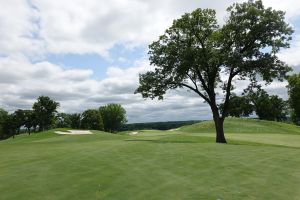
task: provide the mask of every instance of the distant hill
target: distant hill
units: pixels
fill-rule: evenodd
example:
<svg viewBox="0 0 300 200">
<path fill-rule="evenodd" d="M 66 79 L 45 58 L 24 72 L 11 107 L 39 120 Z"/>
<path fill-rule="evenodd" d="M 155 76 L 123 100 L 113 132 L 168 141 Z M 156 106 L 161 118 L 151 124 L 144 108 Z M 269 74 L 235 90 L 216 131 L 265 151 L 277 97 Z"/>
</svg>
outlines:
<svg viewBox="0 0 300 200">
<path fill-rule="evenodd" d="M 200 120 L 192 120 L 188 121 L 178 121 L 160 122 L 156 122 L 140 123 L 136 123 L 126 124 L 122 127 L 121 131 L 125 131 L 142 130 L 147 130 L 151 129 L 158 130 L 164 130 L 175 129 L 183 126 L 195 124 L 200 122 Z"/>
<path fill-rule="evenodd" d="M 242 118 L 230 118 L 230 117 L 225 119 L 224 125 L 224 129 L 225 133 L 279 133 L 296 134 L 300 134 L 300 127 L 295 125 L 279 122 L 260 120 L 256 119 Z M 191 125 L 184 126 L 180 128 L 181 131 L 188 132 L 211 133 L 215 133 L 215 128 L 214 123 L 211 119 L 210 121 L 205 121 Z"/>
</svg>

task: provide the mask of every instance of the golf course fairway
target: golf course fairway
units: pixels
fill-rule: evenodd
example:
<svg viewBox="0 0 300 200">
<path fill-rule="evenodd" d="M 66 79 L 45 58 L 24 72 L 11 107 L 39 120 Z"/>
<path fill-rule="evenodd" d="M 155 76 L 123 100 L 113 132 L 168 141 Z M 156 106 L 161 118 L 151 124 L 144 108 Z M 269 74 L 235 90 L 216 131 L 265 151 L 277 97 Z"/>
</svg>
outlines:
<svg viewBox="0 0 300 200">
<path fill-rule="evenodd" d="M 249 199 L 295 200 L 300 199 L 300 128 L 292 125 L 280 123 L 247 119 L 236 119 L 232 118 L 225 121 L 225 131 L 229 144 L 216 144 L 212 122 L 208 121 L 170 131 L 142 130 L 134 133 L 126 132 L 116 134 L 94 131 L 87 135 L 56 135 L 55 130 L 29 135 L 19 135 L 14 139 L 8 139 L 0 142 L 0 199 L 8 200 L 13 199 L 47 200 L 70 199 L 74 200 L 91 199 L 126 200 L 172 200 L 195 199 L 216 200 Z"/>
</svg>

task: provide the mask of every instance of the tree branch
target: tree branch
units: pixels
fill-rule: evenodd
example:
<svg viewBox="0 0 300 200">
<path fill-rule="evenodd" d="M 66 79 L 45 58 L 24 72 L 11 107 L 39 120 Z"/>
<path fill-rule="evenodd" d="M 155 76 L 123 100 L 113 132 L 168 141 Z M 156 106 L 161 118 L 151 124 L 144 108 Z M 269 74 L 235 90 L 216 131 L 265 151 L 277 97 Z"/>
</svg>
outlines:
<svg viewBox="0 0 300 200">
<path fill-rule="evenodd" d="M 182 86 L 183 86 L 190 89 L 196 93 L 201 97 L 209 104 L 211 104 L 211 101 L 208 99 L 210 98 L 208 98 L 196 88 L 194 88 L 191 86 L 187 84 L 183 83 L 180 83 L 177 85 Z"/>
<path fill-rule="evenodd" d="M 201 74 L 201 73 L 197 67 L 196 69 L 196 73 L 199 79 L 204 90 L 208 93 L 209 89 L 206 83 L 205 82 L 205 81 L 202 75 Z"/>
<path fill-rule="evenodd" d="M 190 79 L 194 85 L 196 90 L 198 90 L 197 82 L 191 77 L 192 76 L 187 73 L 187 75 Z"/>
<path fill-rule="evenodd" d="M 229 103 L 229 99 L 231 94 L 231 90 L 232 80 L 238 73 L 238 71 L 234 72 L 234 68 L 233 66 L 230 70 L 229 78 L 228 79 L 226 89 L 226 95 L 225 99 L 224 106 L 222 113 L 222 118 L 223 118 L 227 115 L 228 111 Z"/>
<path fill-rule="evenodd" d="M 204 43 L 201 39 L 197 33 L 196 35 L 196 32 L 193 28 L 193 34 L 201 45 L 202 49 L 203 53 L 204 51 L 204 55 L 205 61 L 209 60 L 207 58 L 207 53 Z M 209 89 L 208 85 L 205 82 L 202 75 L 201 74 L 198 67 L 196 67 L 196 72 L 198 76 L 198 77 L 200 80 L 204 90 L 208 93 Z M 205 63 L 207 72 L 209 75 L 209 66 L 207 62 Z"/>
</svg>

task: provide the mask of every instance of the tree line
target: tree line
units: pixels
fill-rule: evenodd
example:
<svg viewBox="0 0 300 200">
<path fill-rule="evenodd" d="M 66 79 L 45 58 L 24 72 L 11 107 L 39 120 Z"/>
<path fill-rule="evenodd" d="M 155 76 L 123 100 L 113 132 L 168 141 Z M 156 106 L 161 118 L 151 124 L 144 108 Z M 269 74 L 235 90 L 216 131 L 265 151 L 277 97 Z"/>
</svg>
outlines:
<svg viewBox="0 0 300 200">
<path fill-rule="evenodd" d="M 5 139 L 19 134 L 23 131 L 28 133 L 29 135 L 33 132 L 39 132 L 47 130 L 51 128 L 65 128 L 80 129 L 99 130 L 114 133 L 120 129 L 122 125 L 126 123 L 126 111 L 120 104 L 108 104 L 97 109 L 90 109 L 86 110 L 82 113 L 76 113 L 72 114 L 66 113 L 59 113 L 57 110 L 60 104 L 47 96 L 40 96 L 33 105 L 31 110 L 18 109 L 12 113 L 9 113 L 3 109 L 0 108 L 0 139 Z"/>
<path fill-rule="evenodd" d="M 259 119 L 265 120 L 280 121 L 285 121 L 289 120 L 296 124 L 296 125 L 300 125 L 300 73 L 287 77 L 288 83 L 288 90 L 289 98 L 288 100 L 284 100 L 277 95 L 270 95 L 263 89 L 259 86 L 254 86 L 250 85 L 244 92 L 240 97 L 235 94 L 231 94 L 230 101 L 228 108 L 227 116 L 238 117 L 248 117 L 252 114 L 255 113 Z M 221 112 L 224 108 L 224 102 L 219 105 Z"/>
</svg>

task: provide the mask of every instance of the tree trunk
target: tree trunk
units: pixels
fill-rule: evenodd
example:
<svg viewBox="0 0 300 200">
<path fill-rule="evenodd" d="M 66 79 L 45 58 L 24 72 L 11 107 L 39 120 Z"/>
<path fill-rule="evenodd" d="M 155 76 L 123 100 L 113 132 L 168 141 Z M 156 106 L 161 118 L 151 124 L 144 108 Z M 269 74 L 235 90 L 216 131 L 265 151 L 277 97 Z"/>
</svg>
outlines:
<svg viewBox="0 0 300 200">
<path fill-rule="evenodd" d="M 216 104 L 217 103 L 210 104 L 212 112 L 213 113 L 213 117 L 215 125 L 216 135 L 216 143 L 227 143 L 226 139 L 225 138 L 224 131 L 223 127 L 224 119 L 223 117 L 220 117 L 219 110 Z M 215 103 L 215 99 L 214 98 L 210 98 L 213 99 Z"/>
<path fill-rule="evenodd" d="M 214 119 L 215 126 L 216 132 L 216 143 L 227 143 L 226 139 L 225 138 L 224 131 L 223 127 L 224 119 L 220 118 L 221 117 L 217 117 L 215 118 Z"/>
</svg>

